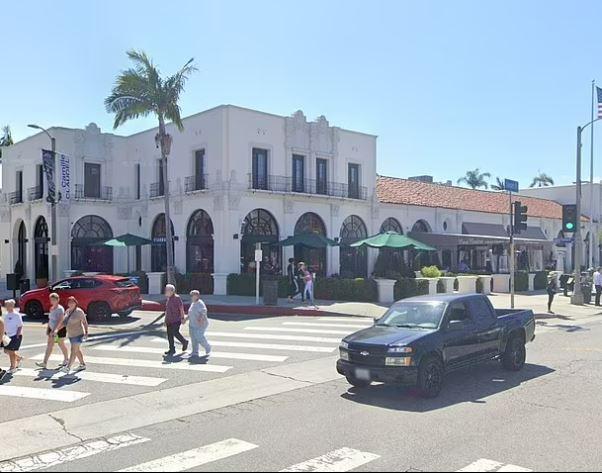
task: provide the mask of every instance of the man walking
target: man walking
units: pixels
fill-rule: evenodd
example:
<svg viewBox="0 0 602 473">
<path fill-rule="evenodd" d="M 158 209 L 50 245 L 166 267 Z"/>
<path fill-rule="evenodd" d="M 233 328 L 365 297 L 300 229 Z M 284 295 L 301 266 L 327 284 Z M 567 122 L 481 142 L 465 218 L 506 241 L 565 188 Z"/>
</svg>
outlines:
<svg viewBox="0 0 602 473">
<path fill-rule="evenodd" d="M 167 356 L 172 356 L 176 354 L 175 345 L 175 338 L 182 344 L 182 351 L 186 353 L 189 343 L 180 332 L 181 325 L 185 320 L 185 315 L 183 303 L 180 297 L 176 293 L 176 289 L 174 285 L 168 284 L 165 288 L 166 303 L 165 320 L 167 330 L 167 334 L 169 346 L 169 350 L 164 354 Z"/>
<path fill-rule="evenodd" d="M 593 280 L 595 288 L 596 294 L 595 299 L 595 303 L 596 307 L 601 305 L 602 285 L 602 274 L 601 270 L 602 268 L 598 267 L 596 271 L 594 272 L 593 276 Z"/>
</svg>

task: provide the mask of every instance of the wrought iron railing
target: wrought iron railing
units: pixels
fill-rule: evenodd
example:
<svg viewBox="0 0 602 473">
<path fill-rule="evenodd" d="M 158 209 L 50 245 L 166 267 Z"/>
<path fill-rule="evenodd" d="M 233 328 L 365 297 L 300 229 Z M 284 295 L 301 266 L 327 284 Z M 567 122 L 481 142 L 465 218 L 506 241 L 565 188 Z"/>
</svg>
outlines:
<svg viewBox="0 0 602 473">
<path fill-rule="evenodd" d="M 22 190 L 20 190 L 9 193 L 9 204 L 13 205 L 23 203 L 23 194 Z"/>
<path fill-rule="evenodd" d="M 283 176 L 260 176 L 249 174 L 249 188 L 255 190 L 262 190 L 287 193 L 300 193 L 363 200 L 367 200 L 367 188 L 362 186 L 350 186 L 346 184 L 312 179 L 302 179 Z"/>
<path fill-rule="evenodd" d="M 155 198 L 160 197 L 165 195 L 165 188 L 162 182 L 155 182 L 150 184 L 149 193 L 150 198 Z"/>
<path fill-rule="evenodd" d="M 33 201 L 42 200 L 44 191 L 42 186 L 36 186 L 28 189 L 28 199 L 29 201 Z"/>
<path fill-rule="evenodd" d="M 74 196 L 75 200 L 87 200 L 108 201 L 112 201 L 113 197 L 113 188 L 108 186 L 103 186 L 96 192 L 90 189 L 86 189 L 84 185 L 80 184 L 76 184 Z"/>
<path fill-rule="evenodd" d="M 207 189 L 207 174 L 200 174 L 198 175 L 189 176 L 185 178 L 185 192 L 188 193 Z"/>
</svg>

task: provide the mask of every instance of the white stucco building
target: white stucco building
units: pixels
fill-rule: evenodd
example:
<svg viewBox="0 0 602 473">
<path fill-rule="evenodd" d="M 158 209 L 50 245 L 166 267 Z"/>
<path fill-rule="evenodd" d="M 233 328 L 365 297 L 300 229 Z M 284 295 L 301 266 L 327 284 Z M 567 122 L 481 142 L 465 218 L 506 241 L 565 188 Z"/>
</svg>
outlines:
<svg viewBox="0 0 602 473">
<path fill-rule="evenodd" d="M 288 257 L 305 260 L 321 275 L 369 276 L 379 252 L 351 249 L 345 244 L 388 228 L 410 233 L 438 247 L 441 264 L 455 269 L 460 260 L 468 260 L 477 270 L 492 261 L 492 253 L 502 254 L 508 222 L 506 200 L 503 194 L 468 190 L 450 186 L 390 178 L 377 177 L 377 137 L 333 126 L 323 117 L 309 122 L 301 111 L 287 117 L 226 105 L 185 118 L 183 132 L 168 128 L 174 139 L 169 162 L 172 224 L 174 228 L 175 264 L 179 272 L 213 273 L 216 293 L 224 293 L 227 274 L 252 271 L 255 245 L 260 242 L 270 265 L 282 270 Z M 62 277 L 68 270 L 110 272 L 137 270 L 160 273 L 165 267 L 165 220 L 159 150 L 155 147 L 156 128 L 127 137 L 103 132 L 93 123 L 83 129 L 49 128 L 49 133 L 56 138 L 57 152 L 68 158 L 71 179 L 58 206 L 57 246 L 49 244 L 50 209 L 42 164 L 42 150 L 50 147 L 49 137 L 41 132 L 3 150 L 2 194 L 0 200 L 0 242 L 1 280 L 17 270 L 33 281 Z M 561 229 L 559 204 L 533 199 L 532 232 L 522 241 L 534 270 L 558 259 L 559 250 L 551 243 Z M 303 247 L 281 247 L 277 243 L 287 237 L 317 232 L 342 244 L 314 251 Z M 99 241 L 127 233 L 151 239 L 154 244 L 125 250 L 95 246 Z M 503 271 L 506 267 L 498 257 L 490 270 Z M 571 264 L 562 254 L 562 267 Z"/>
</svg>

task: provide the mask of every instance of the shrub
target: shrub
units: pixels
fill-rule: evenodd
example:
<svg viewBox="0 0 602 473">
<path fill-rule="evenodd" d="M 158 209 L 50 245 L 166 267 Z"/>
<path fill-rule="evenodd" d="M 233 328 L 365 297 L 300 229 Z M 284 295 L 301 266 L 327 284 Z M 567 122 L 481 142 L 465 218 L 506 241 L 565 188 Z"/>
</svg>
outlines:
<svg viewBox="0 0 602 473">
<path fill-rule="evenodd" d="M 422 295 L 428 295 L 429 286 L 428 281 L 424 280 L 417 280 L 413 278 L 400 278 L 395 285 L 394 293 L 396 300 Z"/>
<path fill-rule="evenodd" d="M 421 269 L 421 273 L 423 277 L 428 278 L 437 278 L 441 277 L 442 273 L 439 269 L 438 267 L 433 265 L 434 266 L 426 266 Z"/>
<path fill-rule="evenodd" d="M 324 277 L 316 279 L 315 288 L 315 296 L 317 299 L 330 300 L 337 300 L 357 302 L 377 302 L 378 296 L 376 282 L 371 279 L 357 278 L 359 279 L 329 278 Z"/>
<path fill-rule="evenodd" d="M 214 288 L 214 283 L 212 275 L 208 273 L 185 273 L 187 274 L 176 273 L 176 287 L 178 292 L 182 294 L 188 293 L 192 290 L 198 290 L 202 294 L 213 294 Z"/>
<path fill-rule="evenodd" d="M 481 278 L 477 278 L 476 285 L 476 292 L 481 294 L 484 292 L 484 288 L 483 279 Z"/>
<path fill-rule="evenodd" d="M 437 285 L 437 293 L 444 293 L 445 291 L 445 286 L 443 282 L 443 280 L 438 280 Z"/>
<path fill-rule="evenodd" d="M 517 292 L 521 292 L 528 291 L 528 272 L 524 271 L 519 271 L 515 272 L 515 291 Z"/>
<path fill-rule="evenodd" d="M 549 272 L 547 271 L 539 271 L 535 273 L 534 284 L 534 289 L 537 290 L 541 290 L 546 289 L 548 282 Z"/>
<path fill-rule="evenodd" d="M 256 280 L 254 274 L 229 274 L 227 280 L 227 291 L 228 295 L 251 296 L 255 296 L 256 288 Z M 271 279 L 275 278 L 278 280 L 279 292 L 279 297 L 286 297 L 288 290 L 288 282 L 286 277 L 280 276 L 270 276 Z M 262 282 L 260 279 L 260 296 L 262 293 Z"/>
</svg>

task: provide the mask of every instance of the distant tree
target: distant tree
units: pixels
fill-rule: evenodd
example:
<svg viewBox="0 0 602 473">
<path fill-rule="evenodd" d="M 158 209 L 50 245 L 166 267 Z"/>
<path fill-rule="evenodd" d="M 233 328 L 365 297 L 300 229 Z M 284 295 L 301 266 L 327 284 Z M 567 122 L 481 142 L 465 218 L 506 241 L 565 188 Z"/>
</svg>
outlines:
<svg viewBox="0 0 602 473">
<path fill-rule="evenodd" d="M 0 162 L 2 158 L 2 151 L 1 147 L 3 147 L 10 146 L 14 144 L 10 128 L 8 125 L 7 125 L 2 128 L 2 133 L 0 136 Z"/>
<path fill-rule="evenodd" d="M 505 190 L 505 183 L 503 179 L 499 177 L 497 177 L 496 180 L 496 184 L 492 184 L 491 187 L 492 190 L 501 191 Z"/>
<path fill-rule="evenodd" d="M 554 180 L 550 176 L 543 172 L 539 171 L 538 175 L 534 177 L 531 184 L 530 185 L 531 188 L 538 187 L 545 187 L 554 185 Z"/>
<path fill-rule="evenodd" d="M 491 177 L 491 173 L 481 173 L 479 168 L 469 171 L 467 171 L 465 176 L 457 180 L 458 184 L 465 184 L 469 187 L 473 189 L 483 188 L 487 189 L 489 187 L 487 180 Z"/>
</svg>

